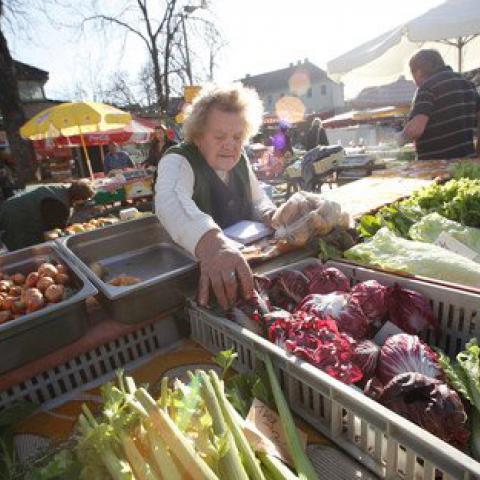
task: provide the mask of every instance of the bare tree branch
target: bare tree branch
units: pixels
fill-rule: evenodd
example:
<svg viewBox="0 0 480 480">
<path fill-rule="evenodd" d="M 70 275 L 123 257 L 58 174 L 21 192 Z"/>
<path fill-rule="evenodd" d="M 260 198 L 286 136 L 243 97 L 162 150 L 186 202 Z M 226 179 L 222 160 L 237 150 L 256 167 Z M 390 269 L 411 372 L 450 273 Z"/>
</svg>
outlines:
<svg viewBox="0 0 480 480">
<path fill-rule="evenodd" d="M 147 38 L 138 30 L 133 27 L 127 23 L 117 18 L 112 17 L 105 15 L 96 15 L 85 18 L 82 22 L 82 26 L 83 25 L 91 21 L 95 21 L 99 20 L 103 23 L 106 22 L 115 24 L 124 28 L 138 36 L 144 41 L 150 52 L 151 50 L 151 46 Z"/>
</svg>

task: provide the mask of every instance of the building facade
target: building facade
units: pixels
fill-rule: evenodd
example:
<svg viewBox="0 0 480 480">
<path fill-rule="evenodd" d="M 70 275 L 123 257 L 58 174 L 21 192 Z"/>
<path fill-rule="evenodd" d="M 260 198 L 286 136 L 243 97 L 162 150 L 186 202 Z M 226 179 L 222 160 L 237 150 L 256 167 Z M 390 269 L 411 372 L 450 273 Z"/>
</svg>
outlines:
<svg viewBox="0 0 480 480">
<path fill-rule="evenodd" d="M 335 82 L 329 78 L 326 72 L 305 59 L 303 62 L 299 61 L 296 65 L 292 63 L 286 68 L 257 75 L 248 75 L 240 81 L 245 85 L 256 89 L 263 102 L 266 114 L 276 114 L 279 105 L 284 97 L 295 97 L 300 100 L 304 108 L 304 115 L 332 111 L 336 112 L 344 110 L 344 91 L 343 84 Z"/>
</svg>

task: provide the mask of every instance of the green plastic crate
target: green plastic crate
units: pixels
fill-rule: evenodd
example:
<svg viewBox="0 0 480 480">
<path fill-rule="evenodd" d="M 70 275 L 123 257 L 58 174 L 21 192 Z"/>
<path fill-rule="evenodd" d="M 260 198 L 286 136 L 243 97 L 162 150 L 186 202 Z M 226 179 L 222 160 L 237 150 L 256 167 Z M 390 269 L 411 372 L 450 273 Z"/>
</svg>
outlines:
<svg viewBox="0 0 480 480">
<path fill-rule="evenodd" d="M 98 191 L 94 197 L 94 201 L 96 205 L 103 204 L 108 204 L 117 202 L 121 202 L 126 200 L 126 193 L 124 188 L 122 188 L 111 192 L 103 191 Z"/>
</svg>

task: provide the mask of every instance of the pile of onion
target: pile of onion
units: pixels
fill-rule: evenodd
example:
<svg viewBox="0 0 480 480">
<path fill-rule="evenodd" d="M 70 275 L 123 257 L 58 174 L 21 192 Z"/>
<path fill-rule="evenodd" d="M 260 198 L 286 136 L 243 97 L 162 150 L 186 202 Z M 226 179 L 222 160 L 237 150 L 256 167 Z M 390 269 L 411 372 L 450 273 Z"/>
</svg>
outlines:
<svg viewBox="0 0 480 480">
<path fill-rule="evenodd" d="M 31 271 L 27 275 L 17 272 L 10 275 L 0 272 L 0 324 L 38 310 L 52 303 L 59 303 L 64 299 L 65 293 L 65 287 L 71 283 L 70 275 L 66 266 L 62 264 L 42 263 L 35 271 Z"/>
</svg>

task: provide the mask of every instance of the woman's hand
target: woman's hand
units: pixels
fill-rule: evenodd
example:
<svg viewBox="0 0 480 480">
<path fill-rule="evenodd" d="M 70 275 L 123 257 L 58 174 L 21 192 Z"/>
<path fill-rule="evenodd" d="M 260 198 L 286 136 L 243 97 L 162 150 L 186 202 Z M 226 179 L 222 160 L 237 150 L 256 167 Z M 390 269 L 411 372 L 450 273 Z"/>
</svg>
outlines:
<svg viewBox="0 0 480 480">
<path fill-rule="evenodd" d="M 273 228 L 272 223 L 272 219 L 277 209 L 276 208 L 272 208 L 263 212 L 261 216 L 261 221 L 267 226 L 271 228 Z"/>
<path fill-rule="evenodd" d="M 251 298 L 254 289 L 253 276 L 250 267 L 240 252 L 236 249 L 228 245 L 221 233 L 215 230 L 211 230 L 202 237 L 197 245 L 195 254 L 200 261 L 200 278 L 198 296 L 199 305 L 205 306 L 209 303 L 210 285 L 220 305 L 225 310 L 233 306 L 240 294 L 245 298 Z"/>
</svg>

